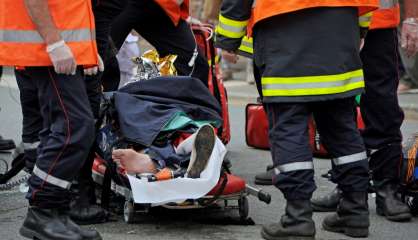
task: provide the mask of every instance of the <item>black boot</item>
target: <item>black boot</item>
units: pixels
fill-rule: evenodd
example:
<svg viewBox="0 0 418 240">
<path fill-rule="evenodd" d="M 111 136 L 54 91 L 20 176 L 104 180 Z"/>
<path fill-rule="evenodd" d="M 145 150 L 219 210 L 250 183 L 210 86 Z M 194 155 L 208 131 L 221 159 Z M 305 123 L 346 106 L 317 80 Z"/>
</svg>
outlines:
<svg viewBox="0 0 418 240">
<path fill-rule="evenodd" d="M 70 210 L 68 213 L 72 220 L 81 225 L 86 225 L 102 223 L 106 222 L 108 219 L 108 213 L 102 208 L 96 204 L 96 200 L 95 196 L 93 183 L 87 182 L 80 182 L 77 184 L 73 184 L 72 189 L 74 198 L 70 205 Z"/>
<path fill-rule="evenodd" d="M 67 215 L 69 214 L 65 214 L 61 215 L 61 217 L 62 222 L 67 226 L 67 228 L 76 233 L 80 234 L 83 240 L 102 240 L 102 238 L 99 233 L 95 230 L 89 230 L 81 228 L 81 227 L 71 220 L 71 218 Z"/>
<path fill-rule="evenodd" d="M 342 198 L 338 206 L 337 212 L 331 215 L 327 216 L 324 220 L 322 224 L 324 229 L 328 231 L 342 233 L 348 236 L 353 237 L 367 237 L 369 232 L 369 214 L 367 200 L 367 192 L 342 192 Z"/>
<path fill-rule="evenodd" d="M 21 228 L 20 229 L 20 234 L 24 237 L 31 239 L 52 240 L 83 240 L 82 236 L 78 233 L 73 231 L 69 228 L 61 221 L 61 217 L 59 211 L 55 209 L 43 209 L 35 207 L 29 207 L 27 215 Z"/>
<path fill-rule="evenodd" d="M 0 151 L 12 150 L 12 149 L 16 148 L 16 146 L 13 140 L 9 139 L 4 139 L 1 135 L 0 137 Z"/>
<path fill-rule="evenodd" d="M 398 221 L 410 221 L 412 217 L 411 211 L 407 205 L 397 198 L 396 193 L 397 189 L 397 185 L 392 183 L 388 183 L 381 186 L 376 186 L 376 211 L 378 215 L 385 216 L 388 220 L 400 222 Z"/>
<path fill-rule="evenodd" d="M 339 202 L 341 198 L 341 190 L 339 190 L 337 186 L 335 189 L 328 194 L 317 198 L 313 198 L 311 201 L 313 211 L 318 212 L 332 212 L 337 210 L 337 207 Z"/>
<path fill-rule="evenodd" d="M 272 179 L 274 174 L 274 170 L 275 169 L 271 168 L 266 171 L 267 172 L 260 173 L 255 176 L 255 184 L 260 185 L 271 185 L 273 184 Z"/>
<path fill-rule="evenodd" d="M 295 200 L 291 201 L 287 201 L 286 214 L 282 216 L 281 221 L 278 223 L 263 226 L 261 234 L 264 239 L 271 240 L 275 240 L 298 239 L 296 240 L 314 239 L 316 233 L 315 229 L 315 225 L 312 219 L 312 209 L 309 200 Z"/>
</svg>

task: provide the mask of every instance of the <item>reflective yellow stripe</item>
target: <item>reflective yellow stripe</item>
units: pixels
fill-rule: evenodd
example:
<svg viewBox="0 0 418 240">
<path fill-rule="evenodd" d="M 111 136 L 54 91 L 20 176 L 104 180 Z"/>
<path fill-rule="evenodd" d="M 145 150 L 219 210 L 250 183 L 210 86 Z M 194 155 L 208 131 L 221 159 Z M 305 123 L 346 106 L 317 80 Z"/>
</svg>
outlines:
<svg viewBox="0 0 418 240">
<path fill-rule="evenodd" d="M 225 17 L 220 14 L 219 17 L 219 22 L 223 22 L 221 23 L 231 26 L 240 28 L 241 27 L 246 27 L 248 24 L 248 20 L 240 21 L 229 19 Z"/>
<path fill-rule="evenodd" d="M 265 97 L 282 96 L 302 96 L 319 95 L 336 94 L 341 93 L 365 87 L 364 86 L 364 82 L 360 82 L 356 83 L 350 84 L 344 86 L 331 88 L 322 88 L 306 89 L 284 90 L 277 90 L 273 89 L 267 90 L 263 90 L 263 96 Z"/>
<path fill-rule="evenodd" d="M 251 38 L 246 37 L 248 36 L 244 36 L 244 38 L 242 40 L 241 44 L 239 48 L 240 51 L 246 52 L 252 54 L 253 54 L 253 39 Z"/>
<path fill-rule="evenodd" d="M 293 77 L 263 77 L 262 80 L 263 96 L 301 96 L 314 95 L 337 94 L 364 87 L 363 73 L 362 69 L 350 72 L 341 74 L 321 76 Z"/>
<path fill-rule="evenodd" d="M 359 26 L 365 28 L 369 28 L 370 24 L 371 24 L 372 14 L 373 13 L 368 13 L 359 17 Z"/>
<path fill-rule="evenodd" d="M 242 21 L 238 21 L 230 19 L 227 18 L 221 15 L 219 17 L 219 23 L 217 27 L 216 28 L 216 33 L 217 33 L 226 37 L 231 38 L 242 38 L 246 33 L 246 29 L 248 22 L 248 20 Z"/>
<path fill-rule="evenodd" d="M 216 28 L 216 33 L 224 36 L 230 38 L 241 38 L 246 35 L 246 31 L 235 32 L 231 31 L 228 30 L 223 28 L 219 25 Z"/>
<path fill-rule="evenodd" d="M 364 70 L 361 69 L 341 74 L 332 75 L 316 76 L 293 77 L 266 77 L 262 78 L 262 84 L 295 84 L 304 83 L 325 82 L 331 82 L 341 80 L 346 80 L 350 78 L 358 77 L 362 77 L 363 75 L 363 71 Z"/>
</svg>

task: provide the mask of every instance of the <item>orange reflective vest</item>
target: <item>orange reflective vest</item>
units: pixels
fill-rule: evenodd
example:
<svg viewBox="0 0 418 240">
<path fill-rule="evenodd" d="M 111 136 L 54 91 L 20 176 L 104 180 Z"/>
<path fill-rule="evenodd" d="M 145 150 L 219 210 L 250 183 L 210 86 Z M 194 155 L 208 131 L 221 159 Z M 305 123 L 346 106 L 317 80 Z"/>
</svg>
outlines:
<svg viewBox="0 0 418 240">
<path fill-rule="evenodd" d="M 288 0 L 284 1 L 270 0 L 254 0 L 254 4 L 253 11 L 251 19 L 249 23 L 249 31 L 258 22 L 262 20 L 276 15 L 283 14 L 300 10 L 309 8 L 320 7 L 359 7 L 359 15 L 362 15 L 368 12 L 375 10 L 379 7 L 379 0 Z"/>
<path fill-rule="evenodd" d="M 52 64 L 46 50 L 46 45 L 43 39 L 37 30 L 29 15 L 23 0 L 0 0 L 0 65 L 9 66 L 51 66 Z M 95 39 L 95 29 L 93 12 L 92 11 L 91 0 L 48 0 L 49 10 L 56 27 L 61 31 L 61 36 L 66 43 L 70 47 L 78 65 L 95 65 L 98 63 L 97 50 Z"/>
<path fill-rule="evenodd" d="M 186 20 L 189 16 L 189 0 L 155 0 L 166 13 L 170 18 L 176 27 L 178 23 L 179 23 L 180 19 Z"/>
<path fill-rule="evenodd" d="M 381 4 L 379 9 L 374 12 L 373 11 L 372 19 L 370 27 L 370 29 L 396 28 L 400 23 L 400 8 L 399 4 L 397 0 L 381 0 Z"/>
</svg>

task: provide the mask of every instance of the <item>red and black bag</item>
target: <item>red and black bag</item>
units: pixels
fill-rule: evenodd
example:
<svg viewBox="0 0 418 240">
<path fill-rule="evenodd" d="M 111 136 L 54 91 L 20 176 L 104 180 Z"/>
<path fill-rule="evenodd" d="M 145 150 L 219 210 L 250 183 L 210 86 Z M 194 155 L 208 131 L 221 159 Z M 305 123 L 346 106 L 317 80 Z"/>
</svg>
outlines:
<svg viewBox="0 0 418 240">
<path fill-rule="evenodd" d="M 245 127 L 246 135 L 246 144 L 251 147 L 259 149 L 269 149 L 270 147 L 268 133 L 268 121 L 266 113 L 261 103 L 251 104 L 252 103 L 246 105 L 246 123 Z"/>
<path fill-rule="evenodd" d="M 230 141 L 230 127 L 228 107 L 227 94 L 220 72 L 219 60 L 219 56 L 213 42 L 213 28 L 209 25 L 192 25 L 192 29 L 195 36 L 196 42 L 199 48 L 205 55 L 208 60 L 209 68 L 208 87 L 211 92 L 219 102 L 221 106 L 222 110 L 222 115 L 223 123 L 222 127 L 218 129 L 218 135 L 225 145 Z"/>
</svg>

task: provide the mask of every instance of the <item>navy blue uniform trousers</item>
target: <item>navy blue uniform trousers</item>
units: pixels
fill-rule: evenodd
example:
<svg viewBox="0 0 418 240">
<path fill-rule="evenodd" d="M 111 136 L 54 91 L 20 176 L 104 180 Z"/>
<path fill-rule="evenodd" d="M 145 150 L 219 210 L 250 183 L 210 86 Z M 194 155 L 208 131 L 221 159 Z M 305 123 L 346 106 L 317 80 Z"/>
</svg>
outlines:
<svg viewBox="0 0 418 240">
<path fill-rule="evenodd" d="M 56 74 L 53 68 L 49 67 L 29 67 L 21 72 L 26 78 L 26 80 L 31 80 L 36 86 L 39 103 L 39 107 L 43 122 L 43 128 L 39 135 L 40 141 L 40 145 L 38 149 L 38 157 L 31 177 L 29 180 L 29 190 L 27 197 L 31 205 L 46 208 L 64 208 L 68 206 L 70 200 L 69 189 L 72 182 L 81 168 L 86 158 L 94 139 L 94 118 L 89 103 L 84 79 L 82 69 L 78 69 L 75 75 L 68 75 Z M 21 105 L 25 114 L 25 109 L 35 109 L 25 100 Z"/>
<path fill-rule="evenodd" d="M 314 170 L 312 166 L 313 155 L 309 143 L 308 123 L 313 114 L 320 136 L 325 147 L 332 157 L 333 177 L 343 191 L 356 192 L 366 191 L 368 186 L 368 163 L 363 142 L 354 122 L 354 97 L 329 101 L 306 103 L 265 103 L 269 121 L 269 136 L 273 161 L 276 172 L 273 178 L 274 185 L 280 189 L 287 200 L 302 199 L 310 199 L 316 188 L 314 180 Z"/>
</svg>

